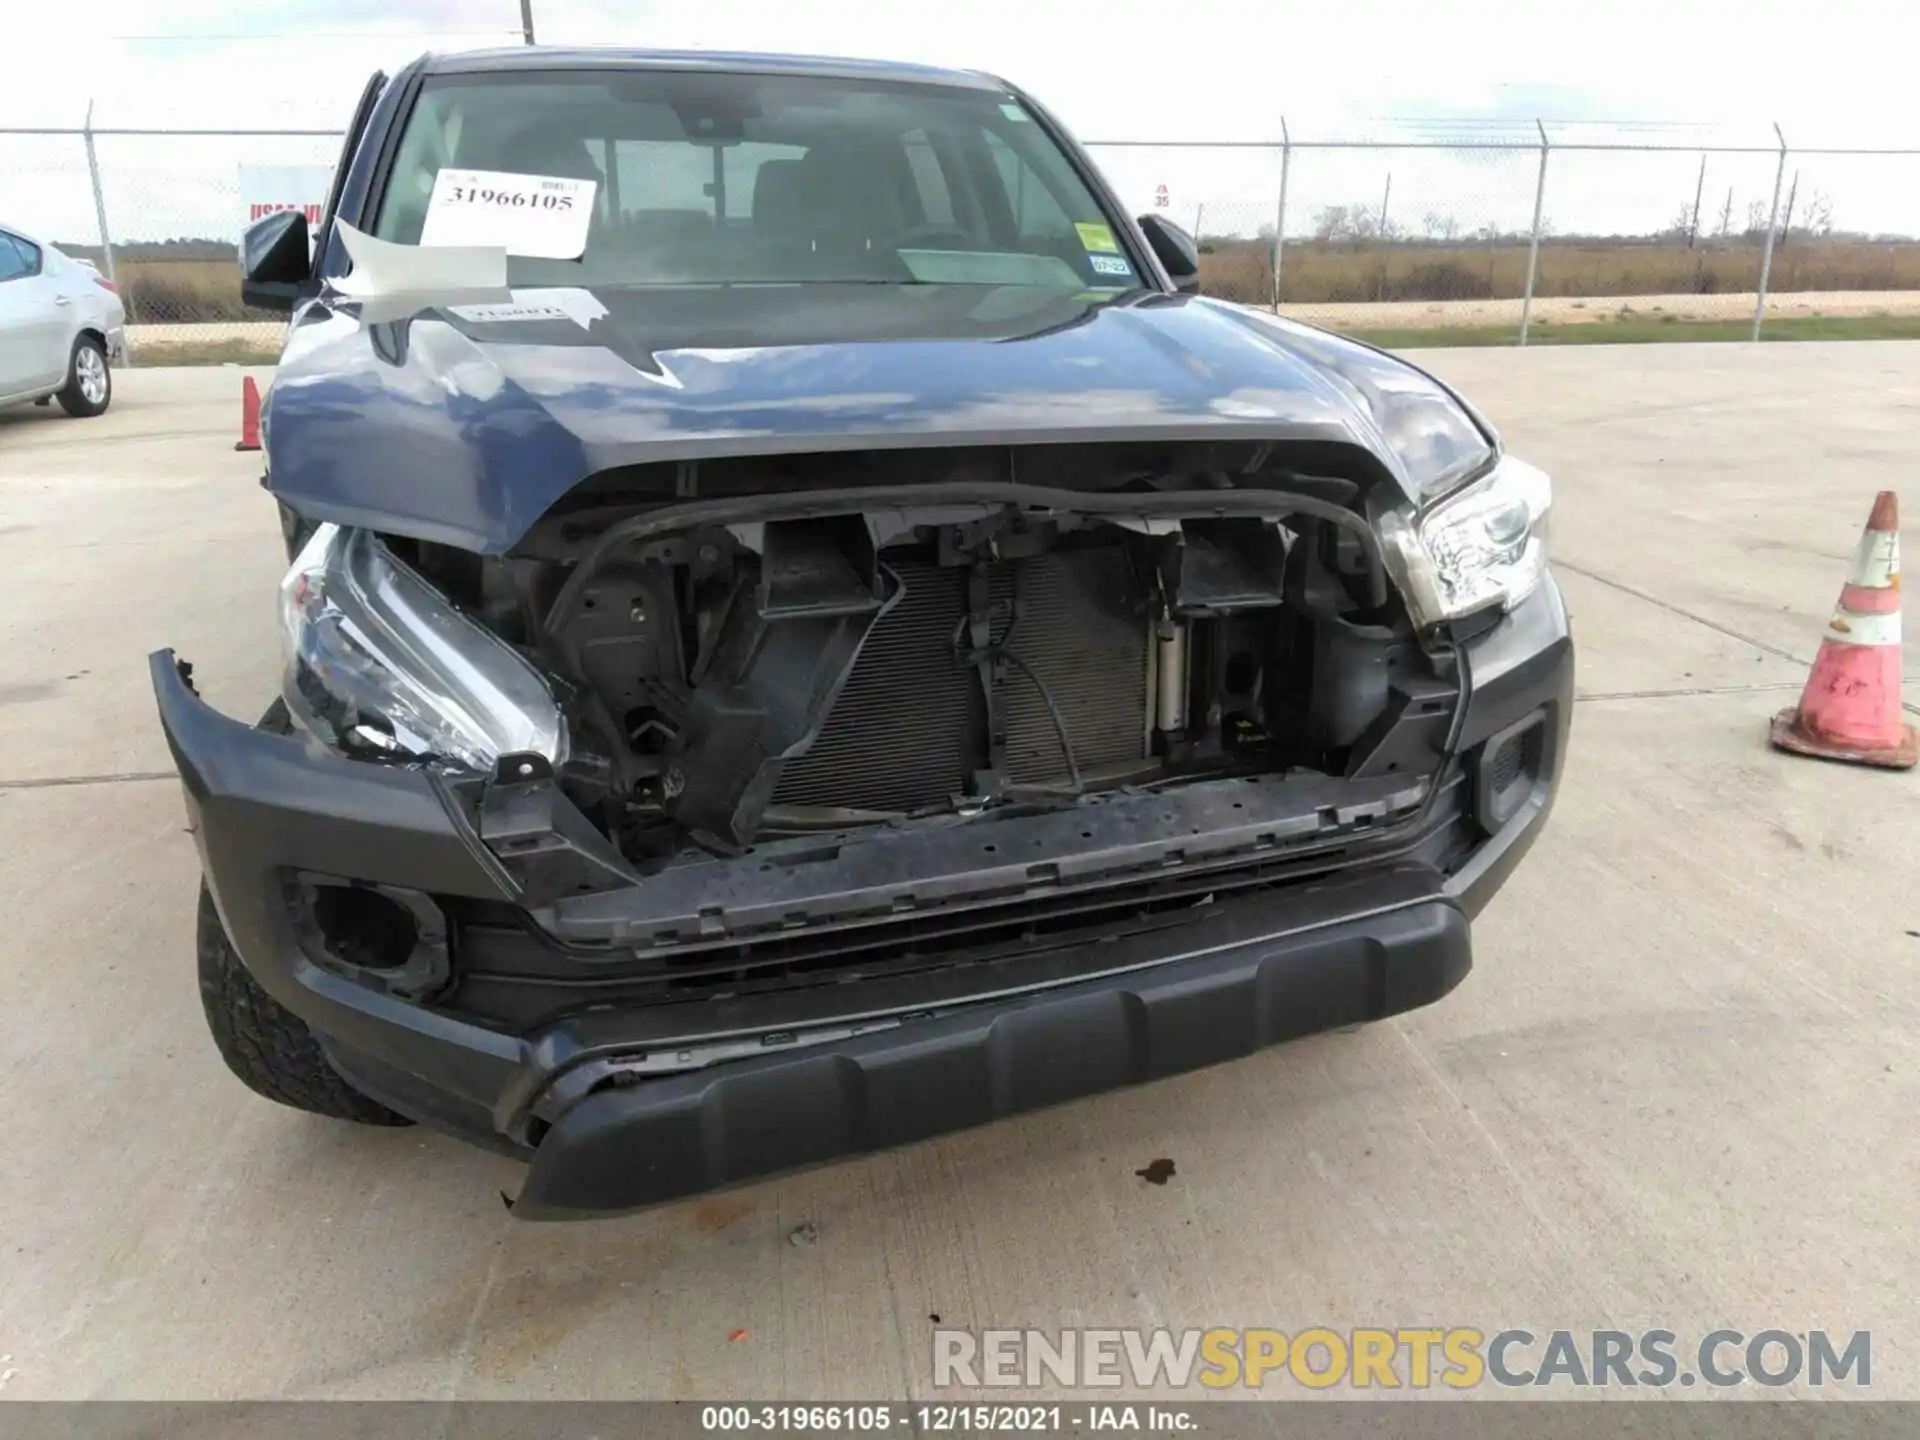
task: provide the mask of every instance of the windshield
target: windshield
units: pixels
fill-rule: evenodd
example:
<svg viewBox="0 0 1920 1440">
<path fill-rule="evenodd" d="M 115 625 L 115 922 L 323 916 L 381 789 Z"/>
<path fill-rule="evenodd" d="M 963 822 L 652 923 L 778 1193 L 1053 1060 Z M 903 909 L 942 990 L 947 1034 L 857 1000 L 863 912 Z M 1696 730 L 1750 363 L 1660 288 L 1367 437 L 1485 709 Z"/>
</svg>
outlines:
<svg viewBox="0 0 1920 1440">
<path fill-rule="evenodd" d="M 374 231 L 400 243 L 504 243 L 514 286 L 829 282 L 968 284 L 1118 291 L 1140 283 L 1103 212 L 1064 154 L 1015 97 L 992 91 L 813 77 L 665 72 L 584 72 L 574 77 L 460 77 L 429 82 L 408 124 Z"/>
</svg>

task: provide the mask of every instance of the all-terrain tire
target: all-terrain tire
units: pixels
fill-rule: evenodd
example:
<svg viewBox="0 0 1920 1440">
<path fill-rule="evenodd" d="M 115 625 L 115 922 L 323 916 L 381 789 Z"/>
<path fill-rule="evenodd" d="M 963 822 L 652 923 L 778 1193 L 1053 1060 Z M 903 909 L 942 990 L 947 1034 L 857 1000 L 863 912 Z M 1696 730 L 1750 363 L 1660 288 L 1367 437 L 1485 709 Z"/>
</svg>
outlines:
<svg viewBox="0 0 1920 1440">
<path fill-rule="evenodd" d="M 77 418 L 90 418 L 105 412 L 112 400 L 112 375 L 104 347 L 92 335 L 83 333 L 76 338 L 70 356 L 67 384 L 53 396 L 67 415 Z"/>
<path fill-rule="evenodd" d="M 404 1126 L 413 1122 L 355 1090 L 333 1070 L 308 1027 L 257 984 L 231 946 L 208 888 L 201 883 L 197 927 L 198 978 L 204 1013 L 217 1047 L 231 1072 L 256 1093 L 292 1108 L 369 1125 Z M 290 733 L 293 724 L 283 699 L 276 699 L 262 716 L 256 728 L 276 734 Z"/>
<path fill-rule="evenodd" d="M 202 883 L 199 895 L 197 947 L 199 985 L 205 1017 L 217 1047 L 231 1072 L 256 1093 L 281 1104 L 320 1115 L 372 1125 L 403 1126 L 412 1122 L 354 1089 L 334 1071 L 307 1025 L 272 998 L 250 975 L 228 941 L 209 890 Z"/>
</svg>

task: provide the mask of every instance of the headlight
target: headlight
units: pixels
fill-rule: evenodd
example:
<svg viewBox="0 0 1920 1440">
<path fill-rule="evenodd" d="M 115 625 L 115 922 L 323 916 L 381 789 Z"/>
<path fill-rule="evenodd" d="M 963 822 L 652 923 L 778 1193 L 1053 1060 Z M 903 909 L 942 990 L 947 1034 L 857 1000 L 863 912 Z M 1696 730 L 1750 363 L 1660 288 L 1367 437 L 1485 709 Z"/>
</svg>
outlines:
<svg viewBox="0 0 1920 1440">
<path fill-rule="evenodd" d="M 1530 594 L 1544 575 L 1552 483 L 1543 471 L 1509 456 L 1502 458 L 1491 473 L 1411 519 L 1397 512 L 1381 516 L 1379 529 L 1388 561 L 1399 581 L 1416 624 L 1426 628 L 1497 604 L 1508 609 Z"/>
<path fill-rule="evenodd" d="M 437 760 L 479 772 L 490 771 L 502 755 L 535 752 L 557 765 L 566 758 L 567 731 L 546 679 L 499 638 L 455 609 L 430 583 L 393 557 L 371 532 L 322 524 L 299 553 L 281 586 L 285 697 L 293 715 L 315 735 L 344 752 L 404 759 Z"/>
</svg>

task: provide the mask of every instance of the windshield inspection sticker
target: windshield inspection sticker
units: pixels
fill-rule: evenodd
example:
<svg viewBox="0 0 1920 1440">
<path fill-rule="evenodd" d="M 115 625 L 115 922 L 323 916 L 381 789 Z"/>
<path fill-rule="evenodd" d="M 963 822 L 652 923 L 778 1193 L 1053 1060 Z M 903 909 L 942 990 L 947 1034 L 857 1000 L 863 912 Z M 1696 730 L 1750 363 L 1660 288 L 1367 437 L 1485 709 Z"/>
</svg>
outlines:
<svg viewBox="0 0 1920 1440">
<path fill-rule="evenodd" d="M 1108 225 L 1101 223 L 1083 223 L 1075 223 L 1075 229 L 1084 248 L 1090 252 L 1118 252 L 1119 248 Z"/>
<path fill-rule="evenodd" d="M 1088 258 L 1093 271 L 1097 274 L 1113 276 L 1127 276 L 1131 274 L 1130 266 L 1124 258 L 1114 255 L 1091 254 Z"/>
<path fill-rule="evenodd" d="M 1000 107 L 1001 112 L 1007 119 L 1018 122 L 1025 122 L 1029 120 L 1029 116 L 1023 107 L 1016 103 L 1010 101 L 1003 103 Z"/>
<path fill-rule="evenodd" d="M 571 260 L 584 254 L 597 186 L 593 180 L 464 169 L 444 168 L 437 173 L 421 235 L 421 246 L 488 245 L 503 247 L 509 255 Z"/>
</svg>

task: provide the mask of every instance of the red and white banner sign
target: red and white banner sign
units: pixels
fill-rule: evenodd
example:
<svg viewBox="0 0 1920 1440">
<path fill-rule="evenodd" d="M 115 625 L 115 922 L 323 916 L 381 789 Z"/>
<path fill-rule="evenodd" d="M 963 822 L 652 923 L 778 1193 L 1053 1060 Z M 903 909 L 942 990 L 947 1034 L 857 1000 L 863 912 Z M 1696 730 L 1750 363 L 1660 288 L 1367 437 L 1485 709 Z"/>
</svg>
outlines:
<svg viewBox="0 0 1920 1440">
<path fill-rule="evenodd" d="M 239 182 L 243 211 L 243 225 L 251 225 L 267 215 L 284 210 L 300 210 L 305 212 L 310 227 L 317 226 L 323 212 L 332 177 L 332 168 L 319 166 L 243 166 L 239 166 Z"/>
</svg>

